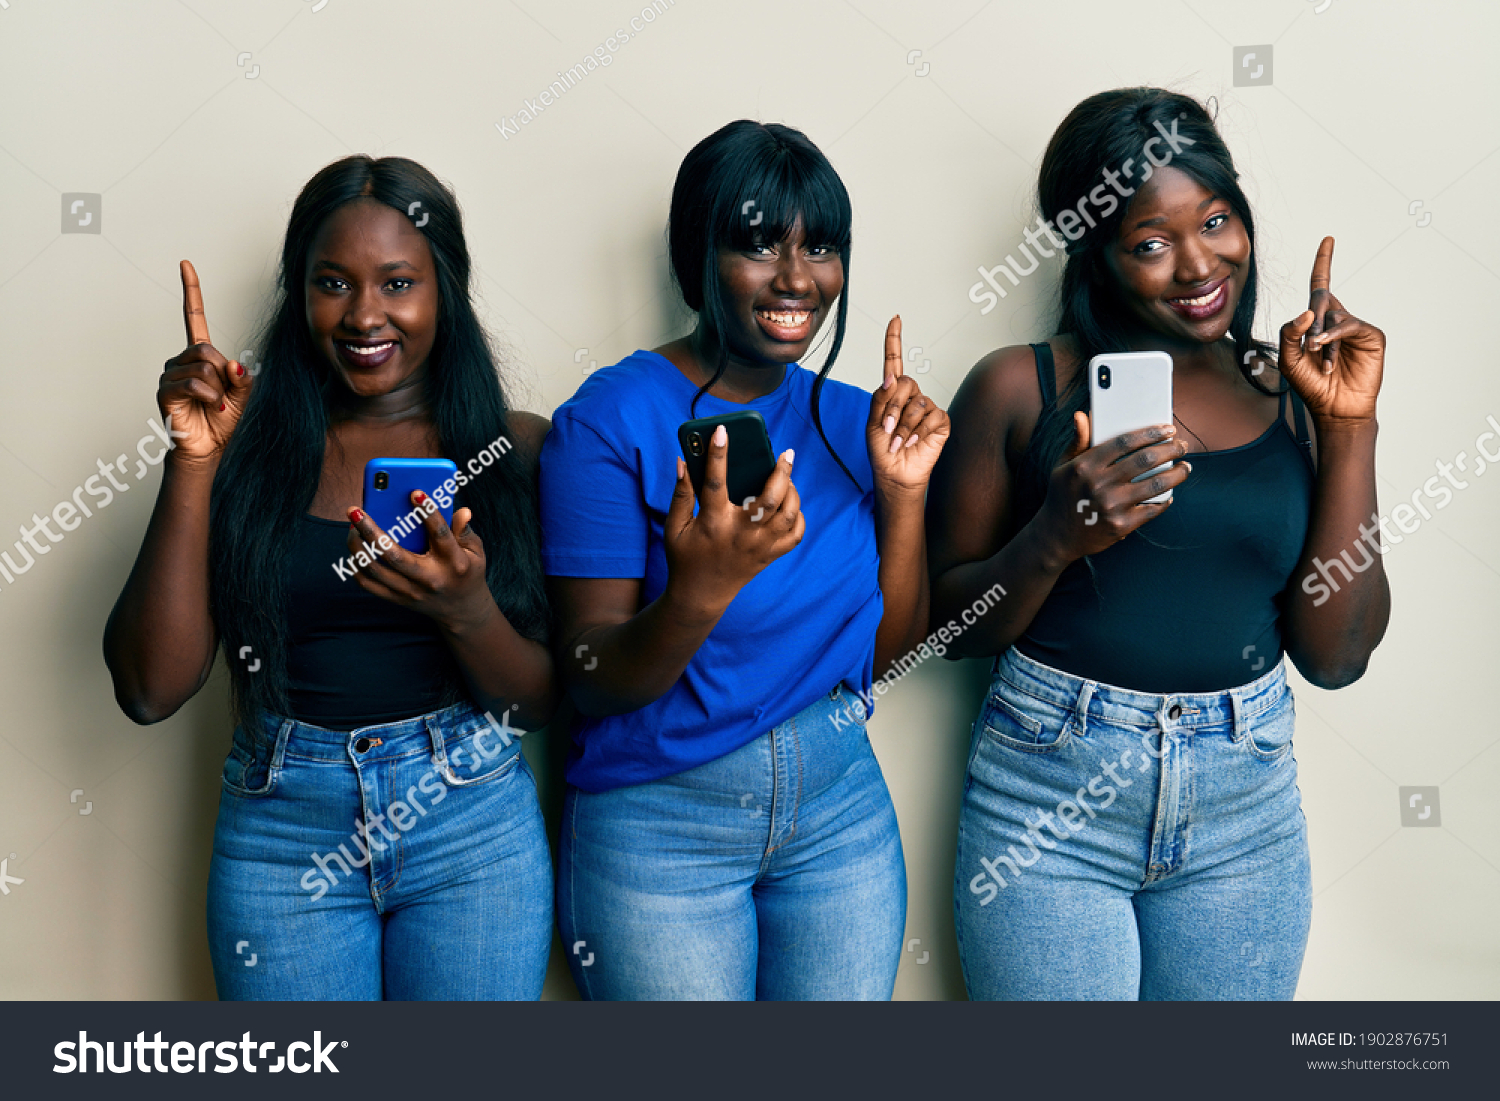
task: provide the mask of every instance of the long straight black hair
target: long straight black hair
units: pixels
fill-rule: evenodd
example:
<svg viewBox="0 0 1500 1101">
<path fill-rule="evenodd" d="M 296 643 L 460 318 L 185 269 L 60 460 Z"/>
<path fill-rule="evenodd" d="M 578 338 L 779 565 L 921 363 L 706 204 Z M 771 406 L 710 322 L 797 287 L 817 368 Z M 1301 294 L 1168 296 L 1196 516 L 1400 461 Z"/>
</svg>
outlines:
<svg viewBox="0 0 1500 1101">
<path fill-rule="evenodd" d="M 426 394 L 443 453 L 461 466 L 502 435 L 508 435 L 508 409 L 493 353 L 469 299 L 471 265 L 456 197 L 423 166 L 406 158 L 355 155 L 327 165 L 308 182 L 294 203 L 282 248 L 277 300 L 259 344 L 259 369 L 248 405 L 228 445 L 213 483 L 210 517 L 211 610 L 228 662 L 235 716 L 242 721 L 255 711 L 290 712 L 286 663 L 286 550 L 319 485 L 331 412 L 344 384 L 312 343 L 306 309 L 307 270 L 311 245 L 327 218 L 350 202 L 375 200 L 405 214 L 419 201 L 438 283 L 439 311 L 434 342 L 425 370 Z M 511 450 L 456 494 L 455 505 L 473 509 L 472 527 L 485 544 L 487 586 L 514 629 L 527 638 L 544 640 L 547 618 L 541 567 L 534 457 Z M 248 644 L 262 665 L 254 675 L 234 656 Z M 463 698 L 463 686 L 456 682 L 443 687 L 449 703 Z"/>
<path fill-rule="evenodd" d="M 811 419 L 830 454 L 856 487 L 859 483 L 828 441 L 819 413 L 819 395 L 844 341 L 847 325 L 852 209 L 847 190 L 825 155 L 800 131 L 779 124 L 737 119 L 701 141 L 685 156 L 674 183 L 669 215 L 668 238 L 672 271 L 686 305 L 698 315 L 705 346 L 717 357 L 713 374 L 693 398 L 688 415 L 693 416 L 699 399 L 720 380 L 729 363 L 727 311 L 718 271 L 718 249 L 744 250 L 754 244 L 784 241 L 800 215 L 806 244 L 835 249 L 843 262 L 844 288 L 839 294 L 833 342 L 811 392 Z"/>
<path fill-rule="evenodd" d="M 1163 132 L 1180 134 L 1180 147 L 1171 155 L 1170 166 L 1186 174 L 1211 193 L 1226 200 L 1245 227 L 1251 248 L 1245 286 L 1230 324 L 1237 362 L 1249 383 L 1267 394 L 1246 361 L 1247 351 L 1275 363 L 1271 346 L 1252 338 L 1258 291 L 1257 256 L 1253 215 L 1228 149 L 1204 106 L 1190 97 L 1158 88 L 1140 87 L 1101 92 L 1077 104 L 1055 131 L 1044 154 L 1038 178 L 1038 202 L 1043 217 L 1053 224 L 1061 212 L 1074 207 L 1104 180 L 1105 169 L 1119 170 L 1128 159 L 1142 165 L 1146 143 Z M 1097 224 L 1070 246 L 1062 277 L 1057 331 L 1074 335 L 1080 360 L 1084 365 L 1095 355 L 1127 348 L 1131 326 L 1104 252 L 1116 241 L 1129 204 L 1127 199 L 1108 217 L 1093 216 Z M 1035 511 L 1044 497 L 1051 472 L 1075 440 L 1074 413 L 1090 409 L 1086 370 L 1079 370 L 1041 415 L 1018 473 L 1018 492 L 1024 512 Z"/>
</svg>

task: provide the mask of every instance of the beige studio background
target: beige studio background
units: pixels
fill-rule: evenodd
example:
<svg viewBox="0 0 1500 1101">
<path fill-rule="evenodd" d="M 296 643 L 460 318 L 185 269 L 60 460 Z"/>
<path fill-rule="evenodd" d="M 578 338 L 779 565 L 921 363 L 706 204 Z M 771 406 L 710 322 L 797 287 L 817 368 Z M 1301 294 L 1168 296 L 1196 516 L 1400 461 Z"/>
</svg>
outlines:
<svg viewBox="0 0 1500 1101">
<path fill-rule="evenodd" d="M 691 145 L 734 117 L 781 121 L 805 130 L 839 168 L 855 202 L 850 334 L 836 376 L 867 388 L 879 383 L 884 320 L 900 311 L 918 381 L 946 404 L 971 364 L 992 347 L 1042 338 L 1060 264 L 1051 260 L 984 317 L 967 289 L 1020 242 L 1045 141 L 1073 103 L 1104 88 L 1149 82 L 1219 99 L 1220 121 L 1259 214 L 1264 336 L 1301 309 L 1318 239 L 1335 235 L 1334 291 L 1390 337 L 1378 458 L 1383 512 L 1465 453 L 1464 489 L 1386 557 L 1395 601 L 1389 632 L 1360 683 L 1334 694 L 1297 683 L 1300 782 L 1311 833 L 1315 903 L 1300 998 L 1494 998 L 1500 994 L 1500 764 L 1492 689 L 1500 605 L 1500 476 L 1473 472 L 1474 443 L 1500 408 L 1497 356 L 1486 336 L 1500 289 L 1498 8 L 1494 4 L 1335 0 L 1096 2 L 772 2 L 597 0 L 396 3 L 391 0 L 0 0 L 0 544 L 145 435 L 161 363 L 184 346 L 176 262 L 195 261 L 216 346 L 237 354 L 262 314 L 291 200 L 315 169 L 352 151 L 415 157 L 453 185 L 464 208 L 483 316 L 508 350 L 509 382 L 522 407 L 550 414 L 591 369 L 684 331 L 687 319 L 667 281 L 663 228 L 674 171 Z M 154 468 L 0 591 L 0 998 L 213 998 L 203 911 L 219 770 L 229 739 L 223 671 L 170 721 L 139 729 L 116 709 L 100 651 L 102 626 L 138 548 L 161 474 Z M 910 879 L 909 923 L 898 998 L 963 998 L 952 927 L 954 831 L 970 722 L 985 688 L 982 664 L 928 662 L 882 701 L 871 731 L 900 814 Z M 612 60 L 509 136 L 496 126 L 620 30 Z M 1400 787 L 1437 786 L 1440 826 L 1402 827 Z M 527 748 L 540 767 L 562 751 L 533 734 Z M 576 997 L 556 957 L 548 996 Z M 556 796 L 558 770 L 542 768 L 543 786 Z"/>
</svg>

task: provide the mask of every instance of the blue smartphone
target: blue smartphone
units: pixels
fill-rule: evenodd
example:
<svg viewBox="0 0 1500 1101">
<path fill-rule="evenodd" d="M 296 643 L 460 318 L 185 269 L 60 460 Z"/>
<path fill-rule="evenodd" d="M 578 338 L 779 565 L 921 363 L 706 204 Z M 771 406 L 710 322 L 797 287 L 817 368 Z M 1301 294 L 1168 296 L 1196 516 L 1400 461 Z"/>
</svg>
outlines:
<svg viewBox="0 0 1500 1101">
<path fill-rule="evenodd" d="M 456 463 L 446 459 L 376 458 L 365 464 L 362 510 L 403 548 L 416 553 L 426 553 L 428 545 L 422 517 L 411 502 L 411 493 L 420 489 L 436 502 L 446 522 L 452 523 L 453 497 L 449 492 L 435 492 L 457 473 Z M 445 497 L 448 502 L 446 508 L 441 503 Z"/>
</svg>

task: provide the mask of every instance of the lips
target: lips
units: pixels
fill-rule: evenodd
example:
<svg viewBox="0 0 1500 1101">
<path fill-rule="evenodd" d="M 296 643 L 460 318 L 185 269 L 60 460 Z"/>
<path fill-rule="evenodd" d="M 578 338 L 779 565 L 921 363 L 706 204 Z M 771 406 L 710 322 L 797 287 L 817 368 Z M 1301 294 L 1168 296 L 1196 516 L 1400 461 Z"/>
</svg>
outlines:
<svg viewBox="0 0 1500 1101">
<path fill-rule="evenodd" d="M 754 310 L 755 317 L 762 331 L 775 341 L 794 343 L 804 341 L 810 337 L 815 310 L 803 307 L 789 308 L 766 309 L 758 308 Z"/>
<path fill-rule="evenodd" d="M 1228 278 L 1225 277 L 1210 286 L 1208 290 L 1198 296 L 1173 298 L 1167 299 L 1167 303 L 1173 310 L 1194 321 L 1207 319 L 1219 313 L 1228 302 Z"/>
<path fill-rule="evenodd" d="M 340 358 L 346 365 L 358 369 L 366 369 L 379 366 L 389 361 L 399 348 L 399 342 L 395 340 L 335 340 L 334 344 Z"/>
</svg>

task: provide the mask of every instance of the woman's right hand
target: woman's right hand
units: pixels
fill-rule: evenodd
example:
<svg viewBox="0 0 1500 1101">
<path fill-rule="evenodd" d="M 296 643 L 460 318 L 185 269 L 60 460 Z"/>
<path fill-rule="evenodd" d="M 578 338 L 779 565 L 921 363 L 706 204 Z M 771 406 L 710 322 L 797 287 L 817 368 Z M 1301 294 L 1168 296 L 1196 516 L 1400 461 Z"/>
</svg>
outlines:
<svg viewBox="0 0 1500 1101">
<path fill-rule="evenodd" d="M 1049 546 L 1062 562 L 1071 562 L 1106 549 L 1169 508 L 1172 499 L 1153 504 L 1148 499 L 1181 485 L 1191 471 L 1191 463 L 1180 461 L 1188 449 L 1175 435 L 1175 425 L 1158 425 L 1121 435 L 1089 448 L 1090 417 L 1082 411 L 1075 413 L 1075 442 L 1052 473 L 1045 501 L 1038 515 Z M 1165 463 L 1175 463 L 1169 469 L 1135 484 L 1130 480 Z"/>
<path fill-rule="evenodd" d="M 210 343 L 198 279 L 192 264 L 184 259 L 179 266 L 184 294 L 183 305 L 188 347 L 178 356 L 166 362 L 157 397 L 165 428 L 174 436 L 174 446 L 168 460 L 191 463 L 210 463 L 219 459 L 247 403 L 253 378 L 238 362 L 225 359 Z"/>
<path fill-rule="evenodd" d="M 790 551 L 802 540 L 806 524 L 791 474 L 794 452 L 784 451 L 760 493 L 744 502 L 730 502 L 727 493 L 727 430 L 720 424 L 711 436 L 706 463 L 703 501 L 694 516 L 695 494 L 683 459 L 677 459 L 677 482 L 663 527 L 670 585 L 691 602 L 723 611 L 743 587 L 773 561 Z"/>
</svg>

